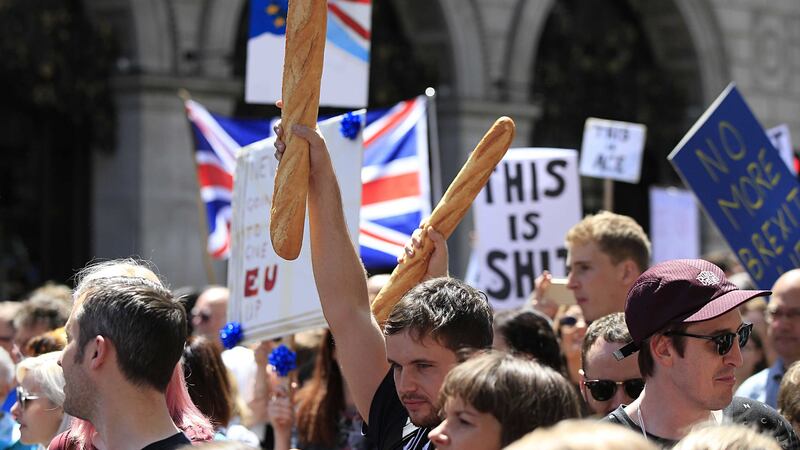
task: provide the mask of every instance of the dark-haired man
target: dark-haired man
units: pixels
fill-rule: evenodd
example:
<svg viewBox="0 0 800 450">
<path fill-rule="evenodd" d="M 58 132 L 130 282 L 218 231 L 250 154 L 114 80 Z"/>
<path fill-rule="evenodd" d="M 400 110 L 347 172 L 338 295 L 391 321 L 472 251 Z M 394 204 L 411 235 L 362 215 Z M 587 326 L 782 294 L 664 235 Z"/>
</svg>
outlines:
<svg viewBox="0 0 800 450">
<path fill-rule="evenodd" d="M 789 423 L 769 407 L 758 401 L 733 397 L 734 369 L 742 365 L 741 347 L 747 343 L 753 324 L 743 323 L 738 306 L 752 298 L 768 295 L 768 291 L 740 290 L 726 278 L 724 272 L 712 263 L 701 260 L 674 260 L 655 265 L 638 278 L 628 294 L 625 317 L 633 341 L 614 353 L 616 359 L 622 359 L 638 351 L 638 365 L 647 383 L 640 396 L 629 405 L 621 406 L 610 414 L 606 420 L 626 426 L 665 447 L 670 447 L 687 434 L 693 425 L 703 422 L 726 422 L 747 423 L 772 436 L 786 449 L 796 449 L 800 444 Z"/>
<path fill-rule="evenodd" d="M 631 340 L 625 321 L 624 313 L 620 312 L 607 315 L 593 322 L 587 329 L 581 348 L 581 378 L 580 388 L 582 396 L 594 413 L 602 416 L 611 412 L 622 404 L 628 404 L 638 397 L 645 384 L 636 361 L 632 357 L 618 362 L 612 354 Z"/>
<path fill-rule="evenodd" d="M 65 382 L 63 409 L 69 414 L 89 421 L 93 424 L 106 447 L 118 450 L 138 450 L 175 449 L 190 442 L 175 426 L 166 405 L 165 391 L 177 363 L 180 359 L 186 338 L 187 320 L 183 308 L 159 282 L 136 276 L 99 276 L 82 283 L 77 292 L 78 297 L 66 327 L 68 343 L 59 361 L 64 371 Z"/>
<path fill-rule="evenodd" d="M 459 281 L 445 278 L 431 279 L 413 289 L 392 309 L 383 332 L 371 313 L 364 270 L 347 232 L 339 188 L 324 141 L 318 133 L 306 127 L 294 126 L 293 135 L 310 142 L 309 216 L 313 270 L 324 314 L 336 341 L 337 359 L 350 388 L 356 405 L 367 424 L 367 438 L 372 449 L 422 449 L 430 447 L 427 433 L 440 422 L 436 400 L 444 377 L 457 362 L 456 352 L 465 347 L 488 348 L 492 342 L 491 310 L 485 297 L 478 291 Z M 432 237 L 435 249 L 428 267 L 428 275 L 446 273 L 446 244 L 441 236 L 430 228 L 424 231 Z M 285 149 L 285 144 L 278 139 L 276 146 L 278 158 Z M 284 132 L 278 128 L 278 137 Z"/>
</svg>

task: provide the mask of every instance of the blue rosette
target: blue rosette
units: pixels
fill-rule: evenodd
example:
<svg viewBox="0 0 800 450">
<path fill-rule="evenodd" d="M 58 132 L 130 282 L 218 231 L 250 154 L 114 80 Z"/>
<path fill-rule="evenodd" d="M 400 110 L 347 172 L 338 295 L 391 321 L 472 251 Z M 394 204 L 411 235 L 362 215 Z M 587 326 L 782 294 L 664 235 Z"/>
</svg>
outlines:
<svg viewBox="0 0 800 450">
<path fill-rule="evenodd" d="M 228 322 L 219 332 L 220 339 L 226 349 L 231 349 L 239 344 L 243 340 L 244 336 L 243 330 L 239 322 Z"/>
<path fill-rule="evenodd" d="M 270 365 L 274 367 L 279 376 L 286 377 L 290 371 L 294 370 L 297 366 L 296 359 L 296 353 L 291 350 L 285 345 L 281 344 L 270 353 L 268 360 Z"/>
<path fill-rule="evenodd" d="M 357 137 L 360 130 L 362 126 L 362 121 L 360 116 L 352 112 L 347 112 L 344 116 L 341 122 L 340 127 L 340 131 L 344 137 L 353 140 Z"/>
</svg>

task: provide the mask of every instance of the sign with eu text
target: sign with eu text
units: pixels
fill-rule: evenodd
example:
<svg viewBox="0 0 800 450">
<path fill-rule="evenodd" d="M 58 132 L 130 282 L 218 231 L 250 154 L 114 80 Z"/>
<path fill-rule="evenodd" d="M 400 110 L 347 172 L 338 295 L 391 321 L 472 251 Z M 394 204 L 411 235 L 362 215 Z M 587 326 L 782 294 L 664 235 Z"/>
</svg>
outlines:
<svg viewBox="0 0 800 450">
<path fill-rule="evenodd" d="M 227 319 L 241 323 L 246 343 L 284 336 L 305 330 L 326 326 L 315 285 L 311 263 L 309 227 L 307 214 L 300 257 L 292 261 L 283 260 L 274 252 L 269 235 L 269 219 L 277 161 L 274 156 L 274 137 L 245 146 L 237 154 L 231 227 L 232 242 L 228 270 L 228 285 L 230 292 Z M 357 243 L 361 190 L 362 133 L 350 140 L 340 132 L 342 116 L 338 116 L 319 123 L 319 128 L 325 139 L 340 186 L 344 212 L 352 241 Z"/>
<path fill-rule="evenodd" d="M 696 123 L 668 157 L 685 182 L 689 185 L 710 217 L 759 288 L 768 290 L 782 273 L 800 266 L 800 186 L 771 144 L 764 130 L 747 105 L 735 86 L 731 83 Z"/>
</svg>

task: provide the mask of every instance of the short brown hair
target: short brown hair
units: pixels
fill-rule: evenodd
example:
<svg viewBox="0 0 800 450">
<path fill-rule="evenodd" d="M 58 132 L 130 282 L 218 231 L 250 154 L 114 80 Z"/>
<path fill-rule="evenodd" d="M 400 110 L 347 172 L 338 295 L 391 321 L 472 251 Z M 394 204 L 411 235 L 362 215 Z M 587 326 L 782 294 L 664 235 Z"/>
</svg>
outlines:
<svg viewBox="0 0 800 450">
<path fill-rule="evenodd" d="M 88 342 L 96 336 L 103 336 L 111 342 L 116 350 L 119 368 L 128 381 L 139 386 L 148 386 L 161 392 L 165 391 L 176 365 L 180 359 L 187 336 L 187 315 L 180 303 L 174 300 L 171 293 L 160 284 L 148 279 L 128 276 L 88 279 L 82 294 L 83 300 L 78 306 L 74 318 L 79 329 L 78 348 L 75 357 L 77 361 L 82 360 Z"/>
<path fill-rule="evenodd" d="M 384 326 L 384 333 L 388 336 L 407 331 L 417 341 L 429 335 L 445 347 L 455 352 L 465 348 L 483 349 L 491 347 L 493 339 L 492 318 L 492 311 L 487 298 L 482 292 L 457 279 L 444 277 L 428 280 L 411 289 L 393 308 Z"/>
<path fill-rule="evenodd" d="M 626 344 L 632 340 L 625 321 L 625 314 L 621 312 L 606 315 L 591 323 L 587 330 L 582 343 L 581 350 L 581 360 L 582 366 L 586 371 L 586 358 L 589 351 L 598 339 L 602 338 L 605 342 L 612 343 Z"/>
<path fill-rule="evenodd" d="M 626 259 L 630 259 L 635 262 L 641 271 L 646 270 L 650 263 L 651 245 L 649 240 L 643 229 L 635 220 L 630 217 L 606 211 L 602 211 L 594 215 L 588 215 L 568 231 L 566 238 L 567 245 L 595 242 L 602 252 L 608 255 L 613 263 L 617 264 Z"/>
<path fill-rule="evenodd" d="M 481 412 L 490 414 L 496 418 L 501 425 L 501 445 L 506 446 L 540 426 L 549 426 L 565 419 L 580 417 L 580 401 L 574 388 L 569 381 L 555 370 L 532 361 L 518 358 L 503 352 L 483 352 L 457 366 L 448 373 L 442 385 L 439 397 L 439 403 L 442 407 L 449 398 L 458 398 Z"/>
</svg>

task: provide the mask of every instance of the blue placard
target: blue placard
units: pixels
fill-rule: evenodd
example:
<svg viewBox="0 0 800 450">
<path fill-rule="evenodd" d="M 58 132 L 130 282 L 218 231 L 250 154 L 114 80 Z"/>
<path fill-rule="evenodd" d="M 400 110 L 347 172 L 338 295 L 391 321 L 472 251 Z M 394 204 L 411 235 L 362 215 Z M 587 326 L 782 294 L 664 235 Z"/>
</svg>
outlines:
<svg viewBox="0 0 800 450">
<path fill-rule="evenodd" d="M 731 83 L 696 123 L 668 157 L 679 174 L 691 189 L 759 288 L 768 290 L 782 273 L 800 266 L 800 186 L 768 139 L 764 130 L 735 86 Z"/>
</svg>

